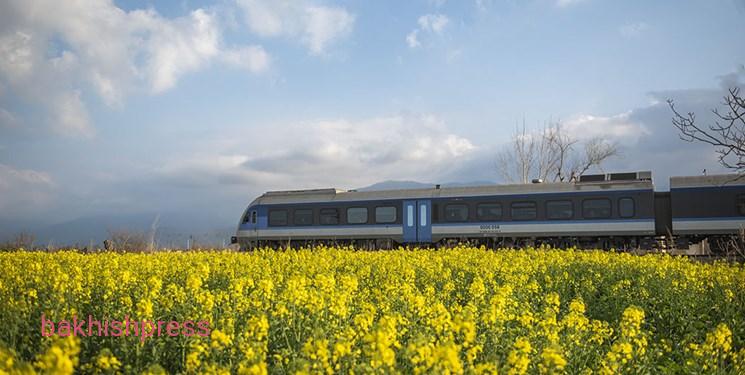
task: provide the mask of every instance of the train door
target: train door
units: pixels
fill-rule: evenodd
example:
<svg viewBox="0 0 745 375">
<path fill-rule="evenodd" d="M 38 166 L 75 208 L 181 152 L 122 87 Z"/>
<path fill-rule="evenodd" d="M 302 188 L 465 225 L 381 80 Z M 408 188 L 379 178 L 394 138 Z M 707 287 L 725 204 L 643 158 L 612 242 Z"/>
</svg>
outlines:
<svg viewBox="0 0 745 375">
<path fill-rule="evenodd" d="M 404 202 L 403 225 L 403 237 L 404 243 L 427 243 L 431 242 L 432 235 L 431 230 L 431 200 L 408 200 Z"/>
<path fill-rule="evenodd" d="M 431 200 L 417 200 L 418 210 L 418 217 L 417 242 L 422 243 L 429 243 L 432 241 L 431 212 Z"/>
<path fill-rule="evenodd" d="M 417 214 L 416 216 L 417 209 L 417 205 L 416 201 L 412 200 L 404 201 L 403 224 L 403 243 L 417 243 Z"/>
</svg>

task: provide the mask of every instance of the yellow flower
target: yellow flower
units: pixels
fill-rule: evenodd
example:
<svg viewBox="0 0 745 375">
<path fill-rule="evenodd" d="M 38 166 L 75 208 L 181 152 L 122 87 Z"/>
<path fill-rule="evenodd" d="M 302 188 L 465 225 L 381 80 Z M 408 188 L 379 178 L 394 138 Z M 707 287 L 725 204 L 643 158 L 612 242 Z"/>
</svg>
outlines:
<svg viewBox="0 0 745 375">
<path fill-rule="evenodd" d="M 232 344 L 232 340 L 231 337 L 220 330 L 213 329 L 210 336 L 211 340 L 210 346 L 214 349 L 222 349 Z"/>
<path fill-rule="evenodd" d="M 509 354 L 507 361 L 510 366 L 508 370 L 508 374 L 524 374 L 527 372 L 530 362 L 530 358 L 532 347 L 530 343 L 526 338 L 520 337 L 514 342 L 513 349 Z"/>
<path fill-rule="evenodd" d="M 96 363 L 99 369 L 104 370 L 118 370 L 121 366 L 121 362 L 113 355 L 109 349 L 103 349 L 97 358 Z"/>
<path fill-rule="evenodd" d="M 561 372 L 567 364 L 559 349 L 555 347 L 549 347 L 545 348 L 541 354 L 542 362 L 539 368 L 544 373 L 552 373 Z"/>
<path fill-rule="evenodd" d="M 400 248 L 389 251 L 360 251 L 350 246 L 318 246 L 287 250 L 259 249 L 248 253 L 228 251 L 81 254 L 75 251 L 0 253 L 0 314 L 6 320 L 0 351 L 0 374 L 63 373 L 229 374 L 304 373 L 575 373 L 644 373 L 669 370 L 687 373 L 745 373 L 745 349 L 739 335 L 745 320 L 745 309 L 735 302 L 745 300 L 745 267 L 727 262 L 703 263 L 665 255 L 634 256 L 630 254 L 598 251 L 554 250 L 547 247 L 497 250 L 461 244 L 449 249 Z M 142 342 L 131 337 L 58 337 L 65 329 L 60 321 L 85 318 L 90 314 L 96 320 L 176 320 L 180 325 L 172 337 L 167 322 L 158 322 L 159 336 Z M 691 319 L 692 313 L 700 324 L 674 325 Z"/>
<path fill-rule="evenodd" d="M 36 367 L 46 373 L 55 374 L 72 374 L 78 363 L 79 343 L 79 338 L 72 336 L 58 339 L 53 344 L 44 354 L 37 356 Z"/>
</svg>

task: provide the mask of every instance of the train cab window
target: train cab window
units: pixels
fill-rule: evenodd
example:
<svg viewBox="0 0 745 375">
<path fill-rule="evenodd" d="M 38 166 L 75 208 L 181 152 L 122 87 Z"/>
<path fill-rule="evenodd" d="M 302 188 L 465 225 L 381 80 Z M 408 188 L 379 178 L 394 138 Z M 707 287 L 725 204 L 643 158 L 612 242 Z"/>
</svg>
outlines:
<svg viewBox="0 0 745 375">
<path fill-rule="evenodd" d="M 513 220 L 532 220 L 536 219 L 537 215 L 536 202 L 516 202 L 511 204 L 511 215 Z"/>
<path fill-rule="evenodd" d="M 487 221 L 500 220 L 502 216 L 502 205 L 499 203 L 481 203 L 477 205 L 477 218 L 481 221 Z"/>
<path fill-rule="evenodd" d="M 620 198 L 618 202 L 619 216 L 623 218 L 632 218 L 635 214 L 635 207 L 633 198 Z"/>
<path fill-rule="evenodd" d="M 303 226 L 313 225 L 313 213 L 312 209 L 296 209 L 293 213 L 293 221 L 294 225 Z"/>
<path fill-rule="evenodd" d="M 445 214 L 445 220 L 449 222 L 460 222 L 467 221 L 468 217 L 468 207 L 464 204 L 449 204 L 445 206 L 444 216 Z"/>
<path fill-rule="evenodd" d="M 394 223 L 396 220 L 396 207 L 392 206 L 386 206 L 384 207 L 376 207 L 375 212 L 375 219 L 376 223 Z"/>
<path fill-rule="evenodd" d="M 582 202 L 582 216 L 588 219 L 607 218 L 611 218 L 611 201 L 608 199 L 587 199 Z"/>
<path fill-rule="evenodd" d="M 339 211 L 335 208 L 323 208 L 325 209 L 320 209 L 319 214 L 319 221 L 321 225 L 335 225 L 339 224 Z"/>
<path fill-rule="evenodd" d="M 347 223 L 352 224 L 362 224 L 367 223 L 368 219 L 368 212 L 367 208 L 363 207 L 352 207 L 347 209 Z"/>
<path fill-rule="evenodd" d="M 546 215 L 547 219 L 554 220 L 568 219 L 572 219 L 574 215 L 573 210 L 573 203 L 568 200 L 562 200 L 558 201 L 550 201 L 546 202 Z"/>
<path fill-rule="evenodd" d="M 288 215 L 287 210 L 269 210 L 269 226 L 286 226 L 288 223 Z"/>
<path fill-rule="evenodd" d="M 242 223 L 248 223 L 250 219 L 250 214 L 251 216 L 250 212 L 246 212 L 245 216 L 243 218 Z"/>
<path fill-rule="evenodd" d="M 256 224 L 257 222 L 257 211 L 253 210 L 251 214 L 251 222 L 252 224 Z"/>
</svg>

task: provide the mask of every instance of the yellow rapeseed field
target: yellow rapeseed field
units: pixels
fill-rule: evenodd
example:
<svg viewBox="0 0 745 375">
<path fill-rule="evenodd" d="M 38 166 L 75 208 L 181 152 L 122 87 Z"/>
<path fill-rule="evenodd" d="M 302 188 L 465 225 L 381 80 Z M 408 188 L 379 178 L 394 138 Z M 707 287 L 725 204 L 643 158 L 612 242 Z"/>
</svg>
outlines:
<svg viewBox="0 0 745 375">
<path fill-rule="evenodd" d="M 347 248 L 323 248 L 245 253 L 223 252 L 167 252 L 151 254 L 98 254 L 21 252 L 0 254 L 0 373 L 399 373 L 604 373 L 745 373 L 745 270 L 741 265 L 705 264 L 663 255 L 641 256 L 595 251 L 564 251 L 544 249 L 496 250 L 460 247 L 446 250 L 421 249 L 365 252 Z M 42 315 L 53 322 L 91 316 L 99 320 L 132 318 L 141 321 L 209 322 L 209 331 L 145 336 L 65 335 L 42 335 Z"/>
</svg>

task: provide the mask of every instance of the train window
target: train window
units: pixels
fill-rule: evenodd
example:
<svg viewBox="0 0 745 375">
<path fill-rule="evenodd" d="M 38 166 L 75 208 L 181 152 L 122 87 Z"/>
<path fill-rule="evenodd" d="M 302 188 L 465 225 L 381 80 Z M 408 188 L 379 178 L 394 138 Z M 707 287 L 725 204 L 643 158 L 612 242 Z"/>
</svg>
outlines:
<svg viewBox="0 0 745 375">
<path fill-rule="evenodd" d="M 269 226 L 286 226 L 288 223 L 288 215 L 286 210 L 270 210 L 269 213 Z"/>
<path fill-rule="evenodd" d="M 736 197 L 736 201 L 737 213 L 742 216 L 745 216 L 745 195 L 739 195 Z"/>
<path fill-rule="evenodd" d="M 445 214 L 445 220 L 451 222 L 460 222 L 468 220 L 468 207 L 464 204 L 449 204 L 445 206 L 444 216 Z"/>
<path fill-rule="evenodd" d="M 363 207 L 353 207 L 347 209 L 347 223 L 352 224 L 362 224 L 367 223 L 368 219 L 368 212 L 367 208 Z"/>
<path fill-rule="evenodd" d="M 397 214 L 396 207 L 390 206 L 386 206 L 384 207 L 376 207 L 375 212 L 375 219 L 376 223 L 395 223 Z"/>
<path fill-rule="evenodd" d="M 611 217 L 611 201 L 608 199 L 587 199 L 582 202 L 582 214 L 584 218 L 592 219 L 601 218 L 607 218 Z"/>
<path fill-rule="evenodd" d="M 635 214 L 635 209 L 634 200 L 631 198 L 625 197 L 627 198 L 620 198 L 618 202 L 619 216 L 623 218 L 632 218 Z"/>
<path fill-rule="evenodd" d="M 293 215 L 293 221 L 294 225 L 302 226 L 313 225 L 313 213 L 312 209 L 295 209 Z"/>
<path fill-rule="evenodd" d="M 511 204 L 511 215 L 513 220 L 532 220 L 536 219 L 537 215 L 536 202 L 516 202 Z"/>
<path fill-rule="evenodd" d="M 546 202 L 546 215 L 547 219 L 553 220 L 562 219 L 569 219 L 573 218 L 573 203 L 568 200 L 561 200 L 559 201 L 550 201 Z"/>
<path fill-rule="evenodd" d="M 499 203 L 482 203 L 477 205 L 477 216 L 479 220 L 484 221 L 499 220 L 502 216 L 502 205 Z"/>
<path fill-rule="evenodd" d="M 335 208 L 323 208 L 325 209 L 320 209 L 319 214 L 319 223 L 322 225 L 335 225 L 339 224 L 339 211 Z"/>
<path fill-rule="evenodd" d="M 251 222 L 252 224 L 256 224 L 257 220 L 257 211 L 252 211 L 251 216 Z"/>
<path fill-rule="evenodd" d="M 246 212 L 246 213 L 242 221 L 242 223 L 248 223 L 250 218 L 250 212 Z"/>
</svg>

